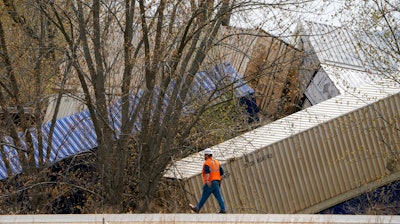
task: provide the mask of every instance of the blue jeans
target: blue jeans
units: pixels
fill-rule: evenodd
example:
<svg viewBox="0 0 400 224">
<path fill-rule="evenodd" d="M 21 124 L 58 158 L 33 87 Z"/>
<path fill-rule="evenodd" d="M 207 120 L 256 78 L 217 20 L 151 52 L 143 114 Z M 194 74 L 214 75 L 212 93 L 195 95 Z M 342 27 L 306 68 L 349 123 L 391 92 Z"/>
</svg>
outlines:
<svg viewBox="0 0 400 224">
<path fill-rule="evenodd" d="M 210 187 L 206 184 L 204 184 L 201 198 L 197 206 L 197 211 L 198 213 L 210 195 L 213 194 L 217 200 L 219 204 L 221 213 L 222 212 L 226 212 L 224 201 L 220 189 L 220 185 L 219 181 L 212 181 L 211 183 L 211 187 Z"/>
</svg>

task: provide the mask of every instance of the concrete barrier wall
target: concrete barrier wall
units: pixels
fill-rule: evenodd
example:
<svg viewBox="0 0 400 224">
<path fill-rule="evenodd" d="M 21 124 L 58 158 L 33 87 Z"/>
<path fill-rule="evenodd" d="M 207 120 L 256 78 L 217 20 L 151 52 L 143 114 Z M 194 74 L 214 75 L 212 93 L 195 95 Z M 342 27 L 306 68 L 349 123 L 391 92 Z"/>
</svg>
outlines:
<svg viewBox="0 0 400 224">
<path fill-rule="evenodd" d="M 33 224 L 59 224 L 63 223 L 76 224 L 120 224 L 143 223 L 163 223 L 161 224 L 199 223 L 205 224 L 212 223 L 223 223 L 248 224 L 252 223 L 277 224 L 287 224 L 291 223 L 314 224 L 368 224 L 372 223 L 383 224 L 396 224 L 400 223 L 400 216 L 376 216 L 358 215 L 354 216 L 344 215 L 295 215 L 261 214 L 88 214 L 84 215 L 12 215 L 0 216 L 0 224 L 24 224 L 28 223 Z"/>
</svg>

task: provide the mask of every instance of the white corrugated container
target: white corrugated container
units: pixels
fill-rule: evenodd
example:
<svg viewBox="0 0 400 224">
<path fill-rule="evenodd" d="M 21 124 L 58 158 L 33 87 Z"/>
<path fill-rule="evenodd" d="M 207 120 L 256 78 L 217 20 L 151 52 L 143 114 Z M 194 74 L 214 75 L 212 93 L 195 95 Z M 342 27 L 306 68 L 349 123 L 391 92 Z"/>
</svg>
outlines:
<svg viewBox="0 0 400 224">
<path fill-rule="evenodd" d="M 71 115 L 82 111 L 87 108 L 84 102 L 83 94 L 74 94 L 76 95 L 68 94 L 63 94 L 61 98 L 61 100 L 58 112 L 56 117 L 57 119 Z M 50 96 L 49 95 L 49 100 L 48 105 L 44 119 L 44 122 L 48 122 L 51 121 L 54 115 L 56 106 L 57 104 L 57 100 L 58 94 L 54 94 Z"/>
<path fill-rule="evenodd" d="M 343 94 L 296 113 L 212 147 L 227 173 L 226 177 L 222 184 L 222 190 L 229 213 L 315 213 L 358 195 L 364 191 L 370 190 L 400 178 L 400 116 L 400 86 L 393 84 L 386 84 L 379 87 L 371 85 L 365 86 L 352 93 Z M 193 204 L 200 198 L 202 186 L 201 174 L 202 160 L 201 154 L 197 153 L 174 163 L 173 167 L 166 172 L 165 177 L 183 181 L 188 198 Z M 211 197 L 201 212 L 215 212 L 219 209 L 215 200 Z M 397 167 L 388 170 L 389 161 L 397 161 Z"/>
</svg>

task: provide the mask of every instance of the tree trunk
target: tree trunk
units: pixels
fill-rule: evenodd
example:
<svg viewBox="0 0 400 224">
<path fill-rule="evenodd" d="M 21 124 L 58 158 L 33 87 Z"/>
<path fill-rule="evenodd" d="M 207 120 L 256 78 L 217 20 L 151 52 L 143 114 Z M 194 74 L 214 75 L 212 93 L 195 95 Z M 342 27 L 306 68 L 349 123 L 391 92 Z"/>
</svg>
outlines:
<svg viewBox="0 0 400 224">
<path fill-rule="evenodd" d="M 141 170 L 140 175 L 138 186 L 138 200 L 137 204 L 138 206 L 135 212 L 140 213 L 157 212 L 157 208 L 156 207 L 157 205 L 156 200 L 158 196 L 159 184 L 162 176 L 160 175 L 154 175 L 157 171 L 152 169 L 147 168 Z M 159 167 L 155 167 L 158 171 L 159 169 Z M 161 172 L 158 173 L 162 173 L 162 170 Z M 154 167 L 154 163 L 153 166 Z"/>
</svg>

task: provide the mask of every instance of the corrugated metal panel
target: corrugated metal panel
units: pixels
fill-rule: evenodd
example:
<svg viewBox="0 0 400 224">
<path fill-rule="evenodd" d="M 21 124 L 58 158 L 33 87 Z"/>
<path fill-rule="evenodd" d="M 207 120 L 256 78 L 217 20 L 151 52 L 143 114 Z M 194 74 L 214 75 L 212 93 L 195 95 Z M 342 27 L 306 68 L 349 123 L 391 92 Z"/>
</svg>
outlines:
<svg viewBox="0 0 400 224">
<path fill-rule="evenodd" d="M 336 96 L 339 95 L 339 91 L 337 87 L 334 83 L 324 71 L 320 69 L 315 75 L 308 86 L 306 90 L 305 95 L 312 105 L 315 105 L 326 100 Z"/>
<path fill-rule="evenodd" d="M 343 93 L 348 92 L 352 92 L 357 91 L 358 88 L 366 85 L 370 85 L 377 82 L 381 80 L 383 75 L 380 75 L 369 72 L 363 72 L 359 70 L 348 69 L 324 64 L 320 64 L 320 68 L 311 81 L 306 90 L 305 95 L 312 105 L 315 105 L 319 103 Z M 347 75 L 342 75 L 344 73 Z"/>
<path fill-rule="evenodd" d="M 360 51 L 356 49 L 361 33 L 356 33 L 355 31 L 343 28 L 344 27 L 338 27 L 312 22 L 303 22 L 302 25 L 303 31 L 307 38 L 311 43 L 317 56 L 322 64 L 329 63 L 334 63 L 338 66 L 339 65 L 347 65 L 347 66 L 363 68 L 365 67 L 364 61 L 360 60 Z"/>
<path fill-rule="evenodd" d="M 220 159 L 228 174 L 222 185 L 222 189 L 229 212 L 240 213 L 246 212 L 255 213 L 295 213 L 305 211 L 309 208 L 313 208 L 312 213 L 325 208 L 320 204 L 325 201 L 332 203 L 340 203 L 336 197 L 370 183 L 383 184 L 387 176 L 394 175 L 400 176 L 400 170 L 391 174 L 386 167 L 390 151 L 398 158 L 400 146 L 400 134 L 398 130 L 400 123 L 399 113 L 400 109 L 400 86 L 392 86 L 378 87 L 369 85 L 362 88 L 356 93 L 346 93 L 237 137 L 213 147 L 216 154 L 216 158 Z M 193 203 L 200 198 L 201 190 L 199 181 L 202 162 L 200 155 L 196 154 L 189 167 L 179 161 L 174 164 L 174 168 L 167 171 L 164 177 L 183 179 L 186 186 L 193 186 L 195 180 L 198 187 L 195 192 L 188 189 L 191 194 L 189 198 Z M 214 202 L 211 207 L 204 206 L 204 212 L 214 212 L 218 205 Z"/>
<path fill-rule="evenodd" d="M 378 35 L 373 36 L 359 31 L 312 22 L 301 22 L 297 29 L 300 35 L 302 46 L 305 54 L 300 71 L 301 85 L 301 91 L 304 92 L 306 86 L 312 79 L 316 72 L 325 74 L 325 70 L 332 81 L 336 84 L 338 89 L 344 89 L 362 85 L 371 80 L 375 80 L 377 76 L 373 72 L 378 68 L 386 67 L 391 70 L 397 66 L 389 54 L 382 56 L 383 51 L 376 51 L 374 56 L 369 55 L 365 55 L 366 48 L 373 46 L 376 48 L 387 48 L 381 40 L 383 38 Z M 347 77 L 335 77 L 333 72 L 326 70 L 339 70 L 342 68 L 349 68 L 354 70 L 354 72 L 349 72 Z M 374 58 L 384 57 L 387 63 L 378 65 L 379 60 L 374 60 Z M 369 72 L 357 74 L 356 70 Z M 314 91 L 313 95 L 319 94 Z"/>
<path fill-rule="evenodd" d="M 225 61 L 230 61 L 232 65 L 245 79 L 252 88 L 256 90 L 255 95 L 258 107 L 264 112 L 271 115 L 276 113 L 276 111 L 281 110 L 292 111 L 295 103 L 299 96 L 297 89 L 298 88 L 297 69 L 300 62 L 300 52 L 280 39 L 260 30 L 248 29 L 222 26 L 217 36 L 215 45 L 208 53 L 203 66 L 208 67 L 217 63 L 221 63 Z M 284 102 L 287 104 L 282 104 L 282 97 L 285 88 L 292 90 L 287 94 L 286 100 L 291 102 Z M 290 108 L 282 108 L 290 104 Z"/>
<path fill-rule="evenodd" d="M 221 89 L 227 85 L 231 85 L 230 88 L 234 89 L 234 93 L 236 97 L 245 97 L 254 94 L 254 90 L 246 83 L 245 83 L 241 74 L 237 72 L 234 66 L 229 62 L 226 61 L 219 65 L 212 64 L 214 65 L 206 71 L 197 72 L 193 84 L 192 93 L 197 99 L 203 93 L 210 94 L 217 89 Z M 61 99 L 59 111 L 56 117 L 58 119 L 75 114 L 87 109 L 83 94 L 64 94 Z M 49 97 L 49 104 L 44 119 L 44 123 L 51 121 L 55 110 L 58 95 L 55 94 Z M 174 88 L 172 84 L 170 88 Z"/>
<path fill-rule="evenodd" d="M 58 119 L 56 123 L 54 131 L 50 158 L 50 162 L 56 161 L 97 147 L 97 139 L 89 113 L 86 109 L 85 111 Z M 19 163 L 17 151 L 12 146 L 13 144 L 10 139 L 11 146 L 3 146 L 6 158 L 11 158 L 12 171 L 14 174 L 22 171 Z M 50 123 L 47 123 L 42 126 L 44 157 L 46 157 L 46 149 L 49 147 L 48 142 L 50 127 Z M 38 161 L 38 141 L 36 136 L 35 130 L 31 130 L 31 134 L 33 139 L 35 151 L 35 157 L 37 163 Z M 0 170 L 0 179 L 4 179 L 8 177 L 6 167 L 1 157 Z"/>
<path fill-rule="evenodd" d="M 84 103 L 84 100 L 82 94 L 64 94 L 61 99 L 60 106 L 58 113 L 56 117 L 57 119 L 81 112 L 87 108 Z M 58 94 L 54 94 L 54 95 L 49 96 L 49 100 L 48 105 L 44 119 L 44 123 L 51 121 L 52 117 L 53 117 L 57 101 Z"/>
<path fill-rule="evenodd" d="M 213 47 L 209 50 L 202 66 L 205 69 L 215 65 L 230 61 L 239 74 L 244 75 L 245 72 L 250 59 L 249 57 L 252 53 L 254 45 L 258 37 L 258 30 L 226 26 L 221 26 L 215 39 L 215 43 L 213 43 Z M 110 94 L 115 95 L 121 95 L 120 88 L 123 76 L 124 63 L 122 51 L 123 53 L 123 34 L 119 28 L 119 26 L 111 25 L 109 35 L 111 35 L 107 40 L 108 42 L 104 46 L 110 46 L 104 49 L 110 57 L 106 58 L 107 62 L 111 66 L 110 73 L 106 78 L 105 85 Z M 133 68 L 132 74 L 136 74 L 132 78 L 131 85 L 131 89 L 139 89 L 144 82 L 143 70 L 144 58 L 139 58 Z M 79 80 L 75 74 L 71 79 L 68 80 L 68 86 L 75 88 L 79 88 Z M 139 46 L 140 41 L 142 40 L 140 32 L 135 32 L 133 38 L 133 46 Z M 139 62 L 143 60 L 143 64 Z"/>
<path fill-rule="evenodd" d="M 298 67 L 301 61 L 301 56 L 302 52 L 289 45 L 278 38 L 265 33 L 261 33 L 257 40 L 252 52 L 251 59 L 244 74 L 245 78 L 256 91 L 256 95 L 257 103 L 263 113 L 272 116 L 278 112 L 276 111 L 285 111 L 287 114 L 293 111 L 298 99 L 300 96 L 299 92 Z"/>
<path fill-rule="evenodd" d="M 230 61 L 232 65 L 237 71 L 239 74 L 244 75 L 248 66 L 249 61 L 257 41 L 259 37 L 259 30 L 241 28 L 228 26 L 221 26 L 218 34 L 216 38 L 216 42 L 214 47 L 210 49 L 204 62 L 202 67 L 209 67 L 219 63 L 222 63 L 226 61 Z"/>
<path fill-rule="evenodd" d="M 58 118 L 56 122 L 52 142 L 52 148 L 50 158 L 50 162 L 57 161 L 67 157 L 93 149 L 98 146 L 97 139 L 91 118 L 88 110 L 84 108 L 79 99 L 67 95 L 61 98 L 60 113 L 58 113 Z M 193 95 L 195 100 L 207 98 L 215 91 L 227 86 L 232 86 L 233 92 L 236 97 L 247 97 L 253 94 L 254 90 L 247 85 L 229 62 L 214 67 L 205 72 L 197 72 L 194 82 L 195 87 L 191 89 Z M 121 125 L 121 102 L 118 101 L 110 107 L 110 116 L 109 121 L 116 134 L 120 134 Z M 18 153 L 12 146 L 4 146 L 5 156 L 11 161 L 10 165 L 13 173 L 19 173 L 22 171 L 18 160 Z M 50 127 L 51 123 L 49 122 L 42 125 L 43 141 L 43 147 L 45 150 L 48 146 Z M 8 177 L 6 166 L 0 153 L 0 180 Z M 36 136 L 36 131 L 32 129 L 31 134 L 33 137 L 36 163 L 38 161 L 38 142 Z M 138 91 L 138 96 L 131 96 L 132 105 L 131 109 L 136 110 L 137 101 L 141 96 L 142 92 Z M 48 113 L 51 120 L 50 114 L 54 112 L 55 101 L 49 105 Z M 136 122 L 133 132 L 141 129 L 140 122 Z M 169 99 L 167 93 L 164 100 L 167 103 Z M 14 145 L 10 138 L 8 138 L 9 144 Z M 170 88 L 176 88 L 172 84 Z M 46 149 L 43 156 L 46 157 Z M 221 93 L 217 92 L 215 96 Z"/>
<path fill-rule="evenodd" d="M 375 70 L 376 68 L 380 69 L 383 67 L 390 69 L 397 68 L 396 61 L 390 54 L 386 54 L 391 50 L 391 46 L 383 40 L 385 39 L 381 33 L 366 33 L 365 31 L 348 29 L 343 27 L 338 27 L 312 22 L 303 22 L 302 25 L 305 39 L 309 40 L 322 64 L 333 64 L 340 67 L 346 67 L 357 68 L 362 70 L 367 69 Z M 368 52 L 370 47 L 373 47 L 378 50 L 374 51 L 373 55 Z M 385 63 L 378 59 L 380 57 L 385 57 Z"/>
</svg>

